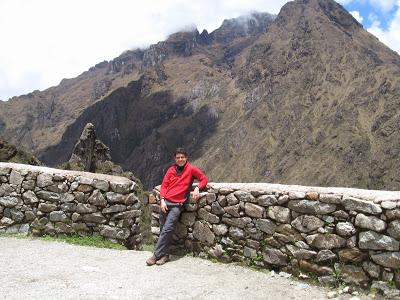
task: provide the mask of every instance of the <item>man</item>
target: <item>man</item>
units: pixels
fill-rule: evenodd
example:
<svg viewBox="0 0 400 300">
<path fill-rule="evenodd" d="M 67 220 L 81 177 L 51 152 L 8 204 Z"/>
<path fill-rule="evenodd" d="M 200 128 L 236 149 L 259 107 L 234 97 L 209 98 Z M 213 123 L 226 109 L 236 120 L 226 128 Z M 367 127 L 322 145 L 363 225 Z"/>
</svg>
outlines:
<svg viewBox="0 0 400 300">
<path fill-rule="evenodd" d="M 186 151 L 182 148 L 178 148 L 175 152 L 175 164 L 168 169 L 163 179 L 161 187 L 160 196 L 161 200 L 160 205 L 160 215 L 159 219 L 160 225 L 160 234 L 156 246 L 155 253 L 145 262 L 150 266 L 155 264 L 160 265 L 166 263 L 169 259 L 168 249 L 180 215 L 183 208 L 184 202 L 188 199 L 193 182 L 196 178 L 199 182 L 199 186 L 195 188 L 192 196 L 196 201 L 199 197 L 199 191 L 205 188 L 208 182 L 207 178 L 201 170 L 188 162 L 188 156 Z"/>
</svg>

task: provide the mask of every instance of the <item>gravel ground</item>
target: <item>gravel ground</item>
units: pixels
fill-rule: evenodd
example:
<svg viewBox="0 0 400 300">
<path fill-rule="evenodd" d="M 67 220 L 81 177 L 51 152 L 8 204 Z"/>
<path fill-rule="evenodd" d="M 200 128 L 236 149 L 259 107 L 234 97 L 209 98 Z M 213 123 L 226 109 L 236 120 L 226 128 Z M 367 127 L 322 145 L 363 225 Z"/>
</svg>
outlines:
<svg viewBox="0 0 400 300">
<path fill-rule="evenodd" d="M 7 299 L 169 299 L 326 299 L 329 289 L 303 283 L 268 273 L 260 272 L 232 264 L 220 264 L 197 258 L 190 257 L 176 258 L 171 262 L 161 266 L 146 267 L 145 261 L 152 253 L 144 251 L 125 251 L 77 246 L 58 242 L 0 237 L 0 299 Z M 341 295 L 339 299 L 350 299 L 351 295 Z M 365 296 L 359 296 L 360 299 L 369 299 Z"/>
</svg>

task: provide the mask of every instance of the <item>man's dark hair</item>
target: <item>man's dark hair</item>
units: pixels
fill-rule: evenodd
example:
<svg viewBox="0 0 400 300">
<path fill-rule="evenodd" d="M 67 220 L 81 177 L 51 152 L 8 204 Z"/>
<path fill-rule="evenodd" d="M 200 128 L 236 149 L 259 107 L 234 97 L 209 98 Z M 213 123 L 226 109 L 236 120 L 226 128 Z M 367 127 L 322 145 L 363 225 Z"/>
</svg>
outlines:
<svg viewBox="0 0 400 300">
<path fill-rule="evenodd" d="M 176 154 L 182 154 L 186 156 L 184 157 L 188 157 L 188 155 L 185 149 L 181 147 L 180 147 L 176 149 L 175 152 L 174 156 L 178 155 Z"/>
</svg>

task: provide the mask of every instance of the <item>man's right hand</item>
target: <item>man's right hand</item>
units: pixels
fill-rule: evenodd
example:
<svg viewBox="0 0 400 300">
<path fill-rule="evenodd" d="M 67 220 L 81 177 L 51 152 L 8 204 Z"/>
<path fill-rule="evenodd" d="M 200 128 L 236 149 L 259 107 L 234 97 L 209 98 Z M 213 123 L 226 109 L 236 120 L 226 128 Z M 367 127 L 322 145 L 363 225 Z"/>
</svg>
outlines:
<svg viewBox="0 0 400 300">
<path fill-rule="evenodd" d="M 165 213 L 167 213 L 168 209 L 168 208 L 166 204 L 164 199 L 161 199 L 160 206 L 161 206 L 161 210 Z"/>
</svg>

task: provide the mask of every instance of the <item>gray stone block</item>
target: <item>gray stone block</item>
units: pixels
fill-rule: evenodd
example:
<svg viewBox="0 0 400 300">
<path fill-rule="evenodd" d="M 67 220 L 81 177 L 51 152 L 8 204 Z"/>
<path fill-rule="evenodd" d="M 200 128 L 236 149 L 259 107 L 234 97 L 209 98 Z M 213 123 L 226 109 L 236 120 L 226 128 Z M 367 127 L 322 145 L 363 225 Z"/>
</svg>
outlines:
<svg viewBox="0 0 400 300">
<path fill-rule="evenodd" d="M 382 212 L 382 208 L 380 207 L 381 206 L 370 201 L 363 200 L 351 197 L 343 197 L 343 201 L 342 202 L 346 209 L 346 210 L 351 211 L 351 210 L 370 214 L 379 214 Z"/>
<path fill-rule="evenodd" d="M 334 212 L 336 209 L 336 205 L 334 204 L 323 203 L 318 201 L 302 200 L 293 200 L 289 201 L 288 206 L 291 210 L 302 213 L 315 215 L 319 215 L 328 214 Z"/>
<path fill-rule="evenodd" d="M 359 248 L 362 249 L 379 250 L 398 251 L 399 249 L 399 242 L 395 239 L 389 236 L 384 235 L 377 233 L 373 231 L 369 231 L 365 232 L 361 232 L 359 235 Z"/>
</svg>

